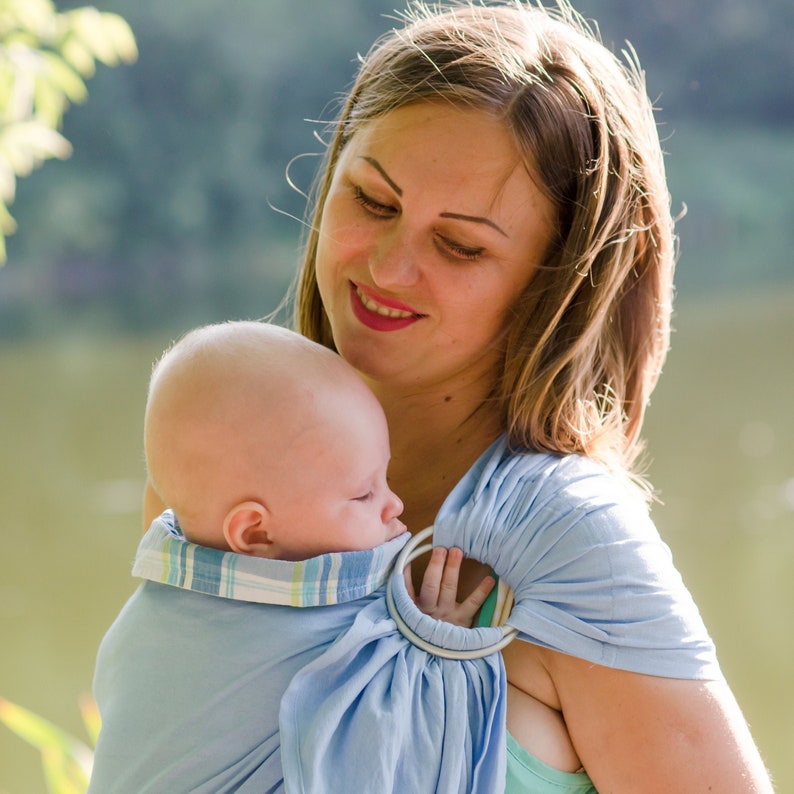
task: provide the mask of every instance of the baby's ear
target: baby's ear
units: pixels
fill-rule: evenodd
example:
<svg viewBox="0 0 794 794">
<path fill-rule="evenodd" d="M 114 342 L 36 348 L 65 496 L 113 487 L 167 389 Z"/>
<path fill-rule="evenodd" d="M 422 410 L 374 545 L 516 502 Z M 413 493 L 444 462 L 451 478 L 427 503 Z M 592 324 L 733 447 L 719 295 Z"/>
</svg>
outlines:
<svg viewBox="0 0 794 794">
<path fill-rule="evenodd" d="M 247 501 L 237 505 L 230 510 L 224 521 L 223 528 L 224 536 L 231 550 L 237 553 L 262 557 L 273 557 L 273 543 L 268 535 L 267 524 L 269 513 L 266 507 L 260 503 L 252 501 Z"/>
</svg>

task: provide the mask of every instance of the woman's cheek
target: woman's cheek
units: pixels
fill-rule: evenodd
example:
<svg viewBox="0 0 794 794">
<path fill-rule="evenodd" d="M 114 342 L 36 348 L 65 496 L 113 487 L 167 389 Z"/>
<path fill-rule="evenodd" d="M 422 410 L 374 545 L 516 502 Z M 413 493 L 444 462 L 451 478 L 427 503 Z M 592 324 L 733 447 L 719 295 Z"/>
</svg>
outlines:
<svg viewBox="0 0 794 794">
<path fill-rule="evenodd" d="M 364 231 L 359 223 L 351 222 L 334 222 L 330 219 L 321 226 L 317 260 L 318 275 L 321 270 L 337 270 L 356 260 L 360 256 L 366 245 Z"/>
</svg>

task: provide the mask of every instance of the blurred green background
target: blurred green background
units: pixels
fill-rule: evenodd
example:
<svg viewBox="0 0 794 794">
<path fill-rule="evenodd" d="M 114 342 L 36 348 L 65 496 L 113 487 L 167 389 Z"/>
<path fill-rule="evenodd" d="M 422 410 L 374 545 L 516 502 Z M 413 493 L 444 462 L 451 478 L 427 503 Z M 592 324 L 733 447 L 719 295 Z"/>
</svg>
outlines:
<svg viewBox="0 0 794 794">
<path fill-rule="evenodd" d="M 192 325 L 220 319 L 262 316 L 279 305 L 295 269 L 301 240 L 304 199 L 287 181 L 308 190 L 324 130 L 353 74 L 355 55 L 392 24 L 394 0 L 115 0 L 97 6 L 124 15 L 137 35 L 140 56 L 136 65 L 100 69 L 89 83 L 89 101 L 66 114 L 64 133 L 75 147 L 71 160 L 50 163 L 20 183 L 12 211 L 19 224 L 0 277 L 0 519 L 4 549 L 0 557 L 0 693 L 79 733 L 78 695 L 89 690 L 97 643 L 134 586 L 128 572 L 140 531 L 139 505 L 143 482 L 141 421 L 150 364 L 171 338 Z M 794 792 L 792 682 L 794 675 L 794 260 L 794 6 L 787 0 L 670 0 L 654 4 L 629 0 L 582 0 L 576 8 L 598 19 L 604 40 L 617 51 L 632 41 L 647 72 L 649 92 L 657 100 L 674 208 L 688 211 L 678 225 L 681 244 L 673 349 L 646 424 L 653 480 L 663 501 L 653 512 L 719 646 L 721 661 L 782 793 Z M 44 791 L 36 752 L 0 728 L 0 793 L 39 794 Z M 58 2 L 59 10 L 82 4 Z"/>
</svg>

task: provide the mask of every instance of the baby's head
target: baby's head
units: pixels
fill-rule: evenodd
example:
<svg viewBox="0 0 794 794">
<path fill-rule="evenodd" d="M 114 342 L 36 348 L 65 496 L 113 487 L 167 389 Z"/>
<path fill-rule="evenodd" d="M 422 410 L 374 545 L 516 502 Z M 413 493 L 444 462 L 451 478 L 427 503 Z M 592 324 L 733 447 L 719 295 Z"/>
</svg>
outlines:
<svg viewBox="0 0 794 794">
<path fill-rule="evenodd" d="M 269 558 L 297 560 L 328 552 L 368 549 L 406 530 L 398 518 L 403 504 L 387 485 L 386 474 L 390 454 L 386 420 L 378 401 L 357 374 L 337 354 L 284 328 L 259 322 L 241 321 L 203 327 L 189 333 L 167 351 L 153 369 L 146 409 L 144 439 L 148 472 L 153 487 L 165 504 L 173 509 L 187 538 L 201 545 Z"/>
</svg>

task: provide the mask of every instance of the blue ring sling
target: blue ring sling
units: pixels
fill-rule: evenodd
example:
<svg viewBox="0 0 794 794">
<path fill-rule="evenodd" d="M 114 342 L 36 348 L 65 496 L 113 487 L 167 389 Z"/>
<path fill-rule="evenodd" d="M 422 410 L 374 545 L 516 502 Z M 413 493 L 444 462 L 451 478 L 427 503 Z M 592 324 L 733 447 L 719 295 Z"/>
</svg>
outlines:
<svg viewBox="0 0 794 794">
<path fill-rule="evenodd" d="M 471 658 L 446 658 L 431 651 L 443 647 L 457 653 L 493 647 L 507 638 L 502 628 L 466 629 L 434 620 L 417 610 L 392 564 L 409 538 L 400 538 L 371 551 L 328 555 L 298 563 L 257 559 L 193 546 L 175 534 L 154 529 L 141 543 L 134 574 L 145 579 L 102 642 L 95 688 L 105 724 L 94 766 L 113 782 L 124 772 L 137 794 L 156 772 L 211 780 L 207 793 L 223 790 L 219 780 L 233 780 L 238 791 L 336 792 L 491 792 L 503 786 L 505 672 L 498 652 Z M 676 678 L 720 678 L 716 656 L 700 617 L 643 505 L 632 502 L 619 482 L 589 461 L 577 457 L 511 453 L 500 438 L 451 492 L 434 522 L 434 543 L 455 547 L 489 565 L 514 590 L 516 602 L 509 620 L 521 639 L 611 667 Z M 391 614 L 396 610 L 405 625 L 432 649 L 424 651 L 401 634 Z M 137 568 L 145 561 L 154 569 L 147 574 Z M 393 606 L 390 613 L 386 598 L 388 582 Z"/>
</svg>

